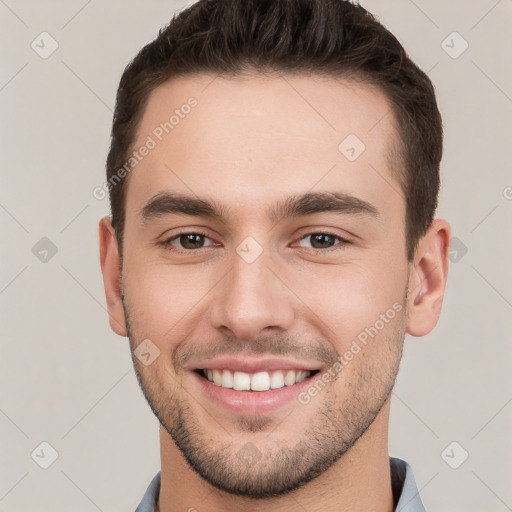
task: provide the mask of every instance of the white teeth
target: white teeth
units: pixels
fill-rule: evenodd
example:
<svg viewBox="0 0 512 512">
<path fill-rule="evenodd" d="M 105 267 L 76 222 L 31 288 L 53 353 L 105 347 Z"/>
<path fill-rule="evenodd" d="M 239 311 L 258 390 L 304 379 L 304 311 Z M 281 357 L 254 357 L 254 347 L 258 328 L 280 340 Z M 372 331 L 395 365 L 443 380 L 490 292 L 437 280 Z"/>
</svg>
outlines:
<svg viewBox="0 0 512 512">
<path fill-rule="evenodd" d="M 284 383 L 287 387 L 288 386 L 295 384 L 296 380 L 296 375 L 294 371 L 293 370 L 289 370 L 286 374 L 284 378 Z"/>
<path fill-rule="evenodd" d="M 225 369 L 222 373 L 222 379 L 221 386 L 227 388 L 233 388 L 234 383 L 233 382 L 233 375 L 230 371 Z"/>
<path fill-rule="evenodd" d="M 299 371 L 296 377 L 296 383 L 303 381 L 308 376 L 308 372 L 304 371 Z"/>
<path fill-rule="evenodd" d="M 236 390 L 250 390 L 251 382 L 251 376 L 245 372 L 235 371 L 233 378 L 233 388 Z"/>
<path fill-rule="evenodd" d="M 215 384 L 220 386 L 222 383 L 222 372 L 216 369 L 214 369 L 213 372 L 213 380 Z"/>
<path fill-rule="evenodd" d="M 241 391 L 267 391 L 270 389 L 278 389 L 298 383 L 310 376 L 311 372 L 304 370 L 280 370 L 268 372 L 264 371 L 258 372 L 251 374 L 245 372 L 237 371 L 233 372 L 227 369 L 204 369 L 203 373 L 209 381 L 219 386 L 226 388 L 230 388 Z"/>
<path fill-rule="evenodd" d="M 272 373 L 270 380 L 270 388 L 272 389 L 276 389 L 284 387 L 284 380 L 283 371 L 276 371 Z"/>
<path fill-rule="evenodd" d="M 259 372 L 252 375 L 251 380 L 251 389 L 255 391 L 267 391 L 270 387 L 270 377 L 268 372 L 262 371 L 264 372 Z"/>
</svg>

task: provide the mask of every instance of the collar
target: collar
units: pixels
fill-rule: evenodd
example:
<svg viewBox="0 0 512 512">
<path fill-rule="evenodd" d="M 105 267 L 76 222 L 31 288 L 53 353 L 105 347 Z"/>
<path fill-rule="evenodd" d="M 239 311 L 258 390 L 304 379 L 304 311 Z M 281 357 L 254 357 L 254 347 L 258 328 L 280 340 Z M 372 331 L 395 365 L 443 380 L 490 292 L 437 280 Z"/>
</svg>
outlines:
<svg viewBox="0 0 512 512">
<path fill-rule="evenodd" d="M 395 512 L 425 512 L 413 474 L 412 469 L 407 462 L 398 458 L 390 457 L 390 465 L 392 489 L 395 506 Z M 152 480 L 143 498 L 135 512 L 154 512 L 160 489 L 161 481 L 161 473 L 159 472 Z"/>
</svg>

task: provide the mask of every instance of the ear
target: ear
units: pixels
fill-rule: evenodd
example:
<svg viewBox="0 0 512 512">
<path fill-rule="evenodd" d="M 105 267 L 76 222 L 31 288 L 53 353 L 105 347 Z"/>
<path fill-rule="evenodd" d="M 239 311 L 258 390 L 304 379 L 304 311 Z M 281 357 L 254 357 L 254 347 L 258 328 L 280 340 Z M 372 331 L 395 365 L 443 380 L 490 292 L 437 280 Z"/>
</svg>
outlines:
<svg viewBox="0 0 512 512">
<path fill-rule="evenodd" d="M 119 257 L 117 240 L 115 235 L 115 231 L 111 223 L 111 217 L 105 217 L 100 220 L 99 227 L 100 262 L 102 271 L 110 325 L 113 331 L 122 336 L 127 336 L 126 320 L 123 307 L 122 298 L 121 269 Z"/>
<path fill-rule="evenodd" d="M 407 333 L 413 336 L 423 336 L 429 333 L 437 324 L 440 314 L 447 280 L 449 247 L 451 232 L 450 226 L 444 219 L 435 219 L 426 233 L 419 241 L 412 264 L 409 280 L 408 312 Z"/>
</svg>

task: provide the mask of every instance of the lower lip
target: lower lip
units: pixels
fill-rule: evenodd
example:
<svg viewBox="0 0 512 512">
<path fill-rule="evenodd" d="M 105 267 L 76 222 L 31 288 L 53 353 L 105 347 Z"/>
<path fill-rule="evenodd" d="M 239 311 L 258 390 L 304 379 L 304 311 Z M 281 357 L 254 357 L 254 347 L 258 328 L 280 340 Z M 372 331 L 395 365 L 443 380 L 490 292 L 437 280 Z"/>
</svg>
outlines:
<svg viewBox="0 0 512 512">
<path fill-rule="evenodd" d="M 272 411 L 289 402 L 295 398 L 299 404 L 298 395 L 307 387 L 311 384 L 311 376 L 296 384 L 266 391 L 239 391 L 216 385 L 200 375 L 196 372 L 192 372 L 195 377 L 199 382 L 203 389 L 214 401 L 232 412 L 244 414 L 257 414 Z"/>
</svg>

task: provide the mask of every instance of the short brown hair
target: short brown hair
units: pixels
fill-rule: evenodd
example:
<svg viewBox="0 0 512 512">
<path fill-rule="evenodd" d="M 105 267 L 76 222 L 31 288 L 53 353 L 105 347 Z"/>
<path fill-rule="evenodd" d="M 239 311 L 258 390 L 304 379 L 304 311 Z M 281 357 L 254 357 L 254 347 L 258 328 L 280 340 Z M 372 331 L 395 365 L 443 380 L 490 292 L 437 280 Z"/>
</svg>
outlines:
<svg viewBox="0 0 512 512">
<path fill-rule="evenodd" d="M 437 106 L 434 89 L 429 77 L 410 60 L 400 42 L 370 13 L 361 6 L 345 0 L 200 0 L 173 17 L 170 23 L 159 31 L 157 38 L 142 48 L 125 69 L 119 85 L 111 134 L 111 145 L 107 160 L 107 183 L 113 185 L 112 178 L 125 163 L 150 94 L 157 86 L 174 77 L 203 72 L 236 75 L 248 71 L 264 72 L 277 71 L 347 77 L 377 86 L 390 101 L 398 134 L 397 149 L 400 185 L 406 202 L 406 246 L 408 261 L 412 260 L 418 242 L 432 222 L 437 206 L 439 186 L 439 168 L 442 155 L 443 137 L 442 120 Z M 109 188 L 112 218 L 121 255 L 125 216 L 127 177 Z"/>
</svg>

